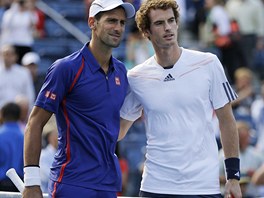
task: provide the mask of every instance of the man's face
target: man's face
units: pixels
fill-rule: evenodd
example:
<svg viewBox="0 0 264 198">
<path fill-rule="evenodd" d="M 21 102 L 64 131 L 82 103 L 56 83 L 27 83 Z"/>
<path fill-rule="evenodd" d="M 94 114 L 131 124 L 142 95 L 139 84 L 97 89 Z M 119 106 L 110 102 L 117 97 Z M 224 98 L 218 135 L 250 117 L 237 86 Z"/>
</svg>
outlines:
<svg viewBox="0 0 264 198">
<path fill-rule="evenodd" d="M 15 54 L 15 49 L 7 47 L 8 48 L 3 49 L 3 50 L 2 54 L 4 63 L 6 67 L 10 67 L 12 65 L 16 63 L 17 57 L 16 52 Z"/>
<path fill-rule="evenodd" d="M 94 23 L 95 31 L 95 35 L 99 41 L 103 44 L 108 46 L 114 48 L 118 47 L 122 39 L 122 38 L 125 28 L 126 17 L 125 12 L 122 8 L 116 8 L 116 9 L 103 13 L 100 19 L 98 20 L 95 19 Z"/>
<path fill-rule="evenodd" d="M 146 37 L 150 38 L 151 41 L 154 47 L 163 48 L 167 48 L 176 44 L 177 44 L 177 33 L 178 27 L 172 8 L 166 10 L 158 9 L 154 10 L 154 9 L 150 10 L 149 16 L 151 21 L 150 28 L 145 34 Z"/>
</svg>

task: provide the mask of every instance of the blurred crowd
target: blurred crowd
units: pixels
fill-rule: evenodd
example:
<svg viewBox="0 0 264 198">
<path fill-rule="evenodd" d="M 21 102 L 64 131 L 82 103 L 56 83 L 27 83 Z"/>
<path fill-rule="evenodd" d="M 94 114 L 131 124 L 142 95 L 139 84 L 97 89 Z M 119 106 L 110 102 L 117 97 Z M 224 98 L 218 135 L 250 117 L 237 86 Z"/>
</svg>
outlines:
<svg viewBox="0 0 264 198">
<path fill-rule="evenodd" d="M 241 177 L 240 181 L 244 197 L 255 197 L 264 196 L 263 168 L 264 164 L 264 0 L 177 0 L 181 10 L 181 18 L 179 42 L 183 47 L 195 49 L 216 54 L 221 61 L 228 78 L 239 97 L 232 104 L 239 134 Z M 40 55 L 33 51 L 34 40 L 45 38 L 45 14 L 36 7 L 36 0 L 0 0 L 0 140 L 0 191 L 18 191 L 4 174 L 9 168 L 14 167 L 22 179 L 23 177 L 23 139 L 24 131 L 31 108 L 44 80 L 44 74 L 38 72 L 38 66 L 41 60 Z M 123 190 L 119 195 L 130 196 L 138 196 L 141 178 L 142 166 L 144 159 L 146 140 L 144 121 L 144 116 L 134 123 L 124 140 L 118 143 L 117 152 L 120 159 L 121 168 L 123 173 Z M 124 61 L 128 70 L 153 55 L 154 51 L 149 41 L 141 35 L 133 20 L 127 22 L 127 29 L 124 40 L 126 57 Z M 43 192 L 46 192 L 49 171 L 57 146 L 57 134 L 56 121 L 53 116 L 43 130 L 43 149 L 41 153 L 40 162 Z M 220 165 L 219 169 L 221 186 L 225 184 L 224 159 L 219 133 L 218 120 L 214 119 L 216 140 L 218 144 Z M 138 9 L 141 4 L 141 0 L 127 0 Z M 84 0 L 87 11 L 93 0 Z M 260 176 L 262 171 L 262 182 L 256 179 L 256 172 Z M 89 16 L 88 11 L 84 19 Z"/>
</svg>

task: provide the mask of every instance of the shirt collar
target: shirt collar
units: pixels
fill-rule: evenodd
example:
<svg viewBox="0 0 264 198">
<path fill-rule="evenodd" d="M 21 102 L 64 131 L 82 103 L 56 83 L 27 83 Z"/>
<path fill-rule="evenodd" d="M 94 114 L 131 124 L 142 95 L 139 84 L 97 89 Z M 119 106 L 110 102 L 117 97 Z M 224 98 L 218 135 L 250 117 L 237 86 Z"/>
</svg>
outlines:
<svg viewBox="0 0 264 198">
<path fill-rule="evenodd" d="M 89 42 L 87 43 L 82 47 L 81 52 L 84 58 L 86 63 L 90 68 L 93 73 L 94 73 L 101 69 L 100 65 L 99 64 L 91 52 L 88 47 L 89 43 Z M 109 69 L 109 71 L 110 71 L 116 70 L 117 72 L 117 64 L 116 66 L 115 61 L 111 54 Z"/>
</svg>

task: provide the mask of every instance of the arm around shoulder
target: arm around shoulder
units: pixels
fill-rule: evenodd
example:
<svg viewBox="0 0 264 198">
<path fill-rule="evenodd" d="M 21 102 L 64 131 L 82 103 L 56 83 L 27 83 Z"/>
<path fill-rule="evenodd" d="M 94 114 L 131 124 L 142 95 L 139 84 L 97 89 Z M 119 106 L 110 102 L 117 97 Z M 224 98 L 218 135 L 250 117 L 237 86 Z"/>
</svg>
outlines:
<svg viewBox="0 0 264 198">
<path fill-rule="evenodd" d="M 132 126 L 133 122 L 134 121 L 125 120 L 127 119 L 120 118 L 120 129 L 118 139 L 118 141 L 122 140 L 125 136 L 131 126 Z"/>
</svg>

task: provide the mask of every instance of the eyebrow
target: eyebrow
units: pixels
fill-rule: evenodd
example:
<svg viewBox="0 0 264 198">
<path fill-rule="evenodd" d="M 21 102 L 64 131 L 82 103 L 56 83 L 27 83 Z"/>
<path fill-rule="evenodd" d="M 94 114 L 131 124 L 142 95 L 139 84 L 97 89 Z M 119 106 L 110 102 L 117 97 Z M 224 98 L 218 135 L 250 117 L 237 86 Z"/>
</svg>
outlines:
<svg viewBox="0 0 264 198">
<path fill-rule="evenodd" d="M 164 19 L 159 19 L 155 21 L 153 21 L 153 23 L 166 21 L 169 20 L 175 19 L 175 20 L 177 19 L 173 16 L 174 17 L 171 17 L 167 19 L 163 20 Z"/>
</svg>

